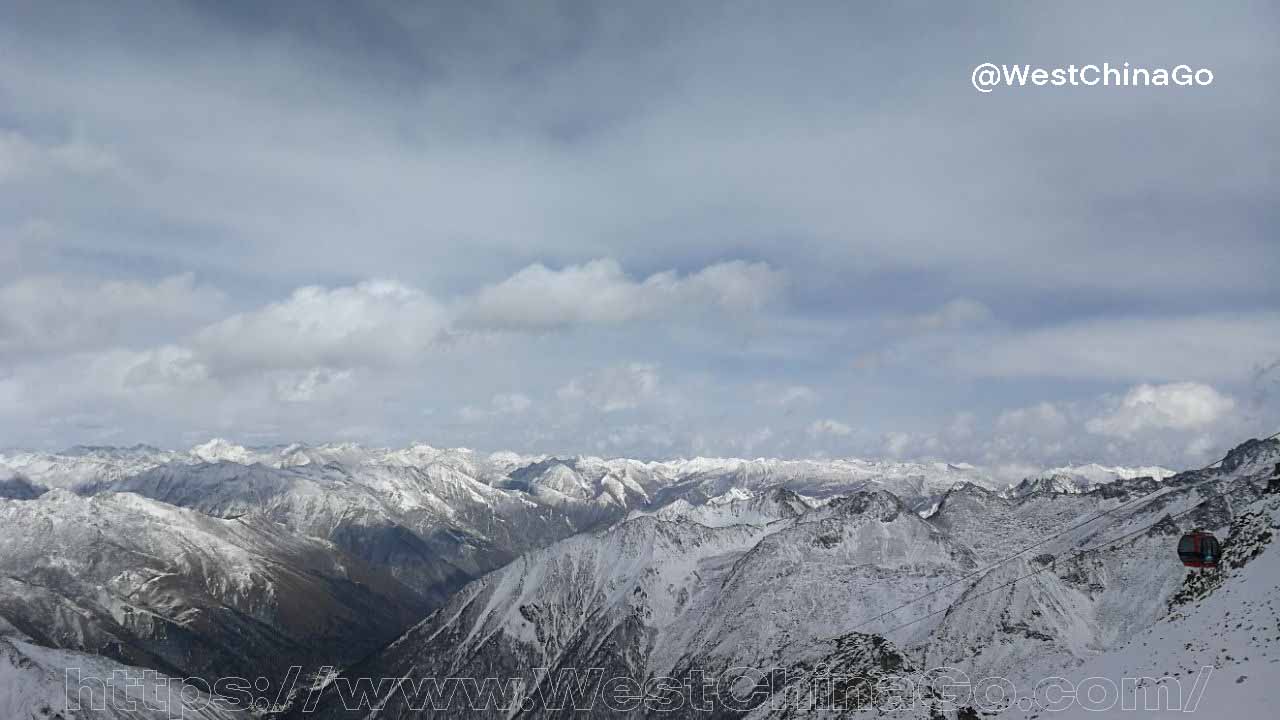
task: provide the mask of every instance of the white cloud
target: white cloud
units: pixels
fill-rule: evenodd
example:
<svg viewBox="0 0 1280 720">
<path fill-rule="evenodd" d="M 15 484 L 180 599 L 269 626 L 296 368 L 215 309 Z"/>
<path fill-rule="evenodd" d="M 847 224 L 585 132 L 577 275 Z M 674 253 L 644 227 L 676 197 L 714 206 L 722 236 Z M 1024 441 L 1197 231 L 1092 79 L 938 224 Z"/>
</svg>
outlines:
<svg viewBox="0 0 1280 720">
<path fill-rule="evenodd" d="M 10 269 L 16 270 L 25 266 L 52 265 L 48 260 L 51 248 L 56 247 L 57 227 L 45 218 L 38 216 L 31 217 L 27 216 L 16 222 L 6 222 L 0 215 L 0 277 L 8 277 Z"/>
<path fill-rule="evenodd" d="M 737 445 L 741 450 L 743 454 L 751 455 L 755 453 L 758 448 L 766 444 L 774 438 L 775 434 L 771 427 L 763 427 L 748 433 L 738 439 Z"/>
<path fill-rule="evenodd" d="M 460 418 L 468 422 L 475 422 L 506 415 L 518 415 L 527 411 L 533 405 L 532 401 L 526 394 L 518 393 L 501 393 L 493 396 L 487 408 L 479 408 L 470 405 L 462 407 L 459 411 Z"/>
<path fill-rule="evenodd" d="M 601 259 L 556 270 L 537 264 L 527 267 L 500 283 L 483 288 L 465 304 L 461 321 L 465 326 L 487 329 L 545 331 L 580 325 L 614 325 L 673 311 L 686 312 L 693 308 L 712 307 L 738 312 L 757 309 L 777 296 L 784 284 L 783 275 L 765 264 L 734 261 L 720 263 L 683 277 L 672 271 L 654 274 L 643 280 L 632 280 L 614 259 Z"/>
<path fill-rule="evenodd" d="M 1041 402 L 1032 406 L 1003 411 L 996 419 L 996 429 L 1003 433 L 1042 436 L 1058 436 L 1068 431 L 1070 422 L 1066 414 L 1054 403 Z"/>
<path fill-rule="evenodd" d="M 785 405 L 802 402 L 805 403 L 816 401 L 818 394 L 810 388 L 805 386 L 794 385 L 785 389 L 778 399 L 779 403 Z"/>
<path fill-rule="evenodd" d="M 495 411 L 502 414 L 517 414 L 526 411 L 532 404 L 531 398 L 521 393 L 508 393 L 506 394 L 499 394 L 494 396 L 491 403 Z"/>
<path fill-rule="evenodd" d="M 764 404 L 785 407 L 795 405 L 807 405 L 817 402 L 820 398 L 819 394 L 810 387 L 798 384 L 782 385 L 771 383 L 757 383 L 754 387 L 758 401 Z"/>
<path fill-rule="evenodd" d="M 1009 484 L 1015 484 L 1026 478 L 1037 476 L 1045 470 L 1044 465 L 1015 462 L 1009 462 L 991 466 L 990 471 L 997 481 Z"/>
<path fill-rule="evenodd" d="M 324 396 L 332 394 L 341 386 L 352 380 L 352 370 L 334 370 L 329 368 L 317 367 L 300 372 L 296 371 L 285 371 L 275 382 L 275 394 L 281 401 L 296 403 L 312 402 Z"/>
<path fill-rule="evenodd" d="M 125 359 L 119 387 L 127 391 L 142 389 L 159 389 L 163 390 L 180 389 L 208 379 L 208 369 L 192 351 L 180 346 L 168 345 L 136 353 L 125 353 L 117 356 Z"/>
<path fill-rule="evenodd" d="M 1127 439 L 1145 430 L 1194 430 L 1210 426 L 1230 413 L 1236 406 L 1235 400 L 1207 385 L 1191 382 L 1180 382 L 1161 385 L 1142 384 L 1131 388 L 1112 410 L 1088 421 L 1086 426 L 1090 433 Z"/>
<path fill-rule="evenodd" d="M 711 265 L 682 281 L 681 291 L 692 301 L 708 300 L 725 309 L 733 311 L 754 311 L 773 301 L 782 291 L 787 283 L 783 273 L 762 262 L 751 263 L 736 260 Z"/>
<path fill-rule="evenodd" d="M 834 419 L 827 418 L 816 420 L 808 426 L 808 432 L 811 436 L 818 437 L 824 436 L 841 437 L 847 437 L 853 434 L 853 428 L 849 425 Z"/>
<path fill-rule="evenodd" d="M 1184 450 L 1184 455 L 1190 459 L 1203 459 L 1210 455 L 1215 449 L 1217 444 L 1213 437 L 1208 435 L 1201 435 L 1191 440 L 1186 446 Z"/>
<path fill-rule="evenodd" d="M 966 440 L 974 436 L 977 419 L 975 413 L 964 411 L 955 414 L 946 429 L 946 434 L 951 438 L 957 440 Z"/>
<path fill-rule="evenodd" d="M 119 161 L 114 154 L 105 148 L 90 143 L 79 138 L 56 144 L 42 144 L 14 131 L 0 129 L 0 183 L 23 180 L 59 173 L 87 176 L 115 171 L 120 168 Z"/>
<path fill-rule="evenodd" d="M 890 328 L 918 332 L 928 332 L 946 330 L 954 330 L 973 326 L 989 321 L 993 315 L 989 307 L 978 301 L 966 298 L 956 298 L 930 312 L 903 317 L 887 319 L 887 323 Z"/>
<path fill-rule="evenodd" d="M 572 380 L 556 392 L 563 401 L 586 404 L 604 412 L 612 412 L 635 408 L 657 397 L 660 381 L 659 371 L 655 365 L 642 363 L 633 363 L 628 365 L 603 369 Z"/>
<path fill-rule="evenodd" d="M 196 283 L 193 274 L 184 274 L 164 278 L 153 283 L 130 281 L 93 282 L 66 275 L 41 275 L 22 278 L 0 288 L 0 353 L 26 354 L 116 346 L 184 332 L 194 324 L 211 320 L 225 306 L 226 296 L 216 289 Z"/>
<path fill-rule="evenodd" d="M 1120 380 L 1247 379 L 1256 368 L 1280 357 L 1280 312 L 1257 312 L 1157 318 L 1131 317 L 1090 320 L 999 337 L 979 337 L 954 354 L 954 365 L 963 371 L 977 376 L 1021 376 Z"/>
<path fill-rule="evenodd" d="M 242 371 L 276 368 L 308 369 L 315 367 L 343 368 L 391 366 L 413 362 L 448 329 L 448 315 L 438 303 L 420 291 L 393 281 L 373 281 L 331 289 L 315 286 L 299 287 L 287 300 L 232 316 L 205 328 L 195 336 L 194 343 L 216 369 Z"/>
<path fill-rule="evenodd" d="M 22 389 L 18 381 L 14 378 L 0 377 L 0 407 L 17 407 L 22 393 Z"/>
<path fill-rule="evenodd" d="M 898 431 L 893 431 L 885 433 L 883 446 L 885 454 L 891 457 L 899 458 L 903 456 L 914 441 L 912 434 Z"/>
<path fill-rule="evenodd" d="M 1029 406 L 1007 409 L 997 414 L 990 428 L 990 433 L 974 439 L 973 443 L 966 443 L 965 450 L 978 452 L 978 461 L 990 466 L 1007 465 L 1012 468 L 1055 460 L 1060 464 L 1077 459 L 1099 459 L 1094 451 L 1099 443 L 1096 437 L 1088 436 L 1081 432 L 1080 411 L 1075 404 L 1043 401 Z"/>
</svg>

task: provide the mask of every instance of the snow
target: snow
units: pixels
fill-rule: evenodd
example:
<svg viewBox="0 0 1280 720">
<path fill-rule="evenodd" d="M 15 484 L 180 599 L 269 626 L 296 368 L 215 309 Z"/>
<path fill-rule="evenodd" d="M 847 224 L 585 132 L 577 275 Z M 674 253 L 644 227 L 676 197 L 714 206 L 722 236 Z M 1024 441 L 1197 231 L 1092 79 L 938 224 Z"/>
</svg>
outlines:
<svg viewBox="0 0 1280 720">
<path fill-rule="evenodd" d="M 127 666 L 96 655 L 46 648 L 18 640 L 0 638 L 0 718 L 86 717 L 95 720 L 169 720 L 178 716 L 195 720 L 228 720 L 253 717 L 248 711 L 234 711 L 227 705 L 214 702 L 196 686 L 171 683 L 168 677 L 145 668 Z M 108 697 L 96 680 L 106 680 L 127 677 L 132 684 L 113 686 L 116 693 Z"/>
<path fill-rule="evenodd" d="M 242 464 L 248 464 L 253 461 L 253 456 L 248 449 L 220 438 L 215 438 L 203 444 L 195 446 L 189 451 L 193 457 L 205 462 L 234 462 Z"/>
<path fill-rule="evenodd" d="M 1140 477 L 1150 477 L 1158 481 L 1163 480 L 1174 475 L 1176 471 L 1157 466 L 1124 467 L 1099 465 L 1095 463 L 1080 465 L 1070 465 L 1047 469 L 1039 477 L 1050 477 L 1056 475 L 1084 478 L 1094 485 L 1108 483 L 1120 479 L 1132 479 Z"/>
<path fill-rule="evenodd" d="M 1171 696 L 1181 700 L 1156 712 L 1142 713 L 1142 717 L 1185 717 L 1185 710 L 1217 717 L 1261 718 L 1275 716 L 1275 689 L 1280 681 L 1280 550 L 1269 540 L 1258 544 L 1260 553 L 1241 567 L 1220 567 L 1220 585 L 1205 596 L 1174 606 L 1169 615 L 1133 634 L 1125 643 L 1069 668 L 1043 668 L 1043 673 L 1059 675 L 1078 685 L 1088 678 L 1173 678 L 1177 683 L 1164 685 L 1180 689 Z M 1280 497 L 1270 495 L 1247 508 L 1259 518 L 1258 530 L 1273 534 L 1280 529 Z M 1133 717 L 1121 704 L 1106 709 L 1103 701 L 1092 709 L 1086 701 L 1053 715 L 1065 719 L 1093 717 Z M 1015 709 L 1006 714 L 1010 717 L 1026 717 Z M 1135 701 L 1140 707 L 1147 699 L 1139 696 Z"/>
<path fill-rule="evenodd" d="M 1043 486 L 1009 497 L 982 483 L 959 481 L 948 485 L 927 519 L 876 481 L 865 490 L 816 502 L 779 494 L 777 468 L 764 461 L 723 463 L 704 458 L 687 462 L 700 473 L 681 481 L 684 491 L 657 508 L 637 509 L 608 531 L 576 536 L 525 555 L 464 589 L 447 608 L 398 641 L 395 656 L 376 666 L 387 674 L 486 671 L 496 667 L 519 676 L 536 668 L 579 667 L 603 661 L 640 677 L 674 676 L 695 667 L 713 673 L 733 667 L 786 667 L 803 671 L 825 657 L 868 658 L 838 649 L 881 633 L 917 667 L 959 666 L 975 677 L 1006 676 L 1023 689 L 1048 676 L 1079 677 L 1169 624 L 1186 628 L 1169 646 L 1171 653 L 1214 620 L 1183 610 L 1171 617 L 1167 606 L 1186 576 L 1172 548 L 1183 529 L 1197 524 L 1224 534 L 1256 504 L 1280 444 L 1247 448 L 1217 468 L 1155 480 L 1145 473 L 1065 494 Z M 1242 675 L 1276 678 L 1257 659 L 1278 649 L 1275 617 L 1248 617 L 1240 632 L 1269 628 L 1272 637 L 1231 637 L 1213 649 L 1215 663 L 1248 655 Z M 1229 577 L 1217 592 L 1246 598 L 1252 612 L 1270 611 L 1276 583 L 1242 575 Z M 778 717 L 804 716 L 809 709 L 793 705 Z M 1263 573 L 1267 565 L 1256 559 L 1241 572 Z M 820 491 L 829 478 L 801 480 Z M 590 463 L 575 465 L 579 477 L 590 477 Z"/>
<path fill-rule="evenodd" d="M 290 592 L 318 593 L 301 577 L 346 577 L 362 540 L 386 529 L 436 543 L 443 536 L 456 545 L 429 545 L 431 568 L 454 561 L 474 579 L 370 662 L 390 675 L 418 670 L 523 672 L 606 658 L 642 676 L 677 674 L 690 668 L 797 667 L 817 661 L 867 662 L 869 643 L 924 667 L 946 664 L 1009 677 L 1021 688 L 1049 675 L 1077 678 L 1124 671 L 1192 678 L 1202 663 L 1216 668 L 1204 694 L 1206 707 L 1261 713 L 1265 686 L 1276 681 L 1278 552 L 1266 551 L 1223 574 L 1219 585 L 1178 606 L 1168 604 L 1187 576 L 1169 547 L 1182 530 L 1197 524 L 1222 534 L 1249 517 L 1254 529 L 1279 527 L 1275 499 L 1260 493 L 1280 452 L 1280 443 L 1245 444 L 1216 469 L 1173 475 L 1158 467 L 1064 466 L 1005 489 L 977 466 L 939 462 L 706 458 L 664 461 L 478 453 L 419 444 L 397 450 L 340 444 L 250 448 L 217 439 L 178 454 L 149 448 L 82 448 L 64 453 L 0 455 L 0 471 L 51 489 L 40 497 L 0 500 L 0 598 L 41 608 L 64 646 L 93 647 L 99 616 L 121 623 L 127 606 L 194 628 L 220 603 L 266 619 Z M 36 587 L 28 565 L 74 589 L 73 602 L 55 601 Z M 1 618 L 0 635 L 13 648 L 32 639 Z M 172 590 L 191 577 L 208 597 L 181 597 Z"/>
</svg>

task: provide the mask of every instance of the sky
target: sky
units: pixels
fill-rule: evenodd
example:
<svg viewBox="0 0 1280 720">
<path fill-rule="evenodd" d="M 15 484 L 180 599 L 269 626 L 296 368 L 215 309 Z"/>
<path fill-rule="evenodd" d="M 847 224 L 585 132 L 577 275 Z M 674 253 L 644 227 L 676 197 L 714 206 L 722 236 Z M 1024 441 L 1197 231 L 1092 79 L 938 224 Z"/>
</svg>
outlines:
<svg viewBox="0 0 1280 720">
<path fill-rule="evenodd" d="M 1273 3 L 905 3 L 363 2 L 55 3 L 0 0 L 0 447 L 52 449 L 78 444 L 189 446 L 216 436 L 248 444 L 348 441 L 656 458 L 694 455 L 925 458 L 984 464 L 1008 475 L 1075 461 L 1196 467 L 1243 440 L 1280 430 L 1280 9 Z M 977 93 L 970 72 L 983 62 L 1052 68 L 1089 64 L 1209 68 L 1214 82 L 1202 87 L 1002 87 Z"/>
</svg>

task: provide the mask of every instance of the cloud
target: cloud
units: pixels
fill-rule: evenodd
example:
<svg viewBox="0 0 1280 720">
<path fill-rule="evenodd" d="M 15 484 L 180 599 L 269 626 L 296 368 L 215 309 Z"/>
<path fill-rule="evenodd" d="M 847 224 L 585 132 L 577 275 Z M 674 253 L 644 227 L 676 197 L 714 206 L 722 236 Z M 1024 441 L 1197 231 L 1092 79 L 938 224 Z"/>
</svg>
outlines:
<svg viewBox="0 0 1280 720">
<path fill-rule="evenodd" d="M 80 139 L 54 144 L 41 144 L 18 132 L 0 128 L 0 183 L 37 178 L 57 173 L 65 173 L 81 176 L 91 176 L 113 172 L 119 170 L 119 159 L 105 148 L 93 145 Z"/>
<path fill-rule="evenodd" d="M 886 320 L 886 324 L 892 329 L 914 332 L 930 332 L 961 329 L 984 323 L 991 319 L 992 313 L 989 307 L 978 301 L 965 298 L 956 298 L 929 312 L 901 317 L 891 317 Z"/>
<path fill-rule="evenodd" d="M 820 395 L 810 387 L 802 384 L 781 384 L 769 382 L 761 382 L 754 386 L 755 397 L 758 402 L 765 405 L 784 407 L 814 404 L 820 400 Z"/>
<path fill-rule="evenodd" d="M 85 415 L 138 441 L 166 443 L 217 424 L 286 441 L 358 431 L 382 444 L 405 438 L 574 451 L 624 425 L 612 452 L 686 452 L 695 446 L 722 449 L 766 424 L 774 431 L 757 451 L 800 455 L 829 448 L 879 454 L 887 429 L 935 439 L 946 456 L 1178 461 L 1191 435 L 1221 440 L 1280 419 L 1269 375 L 1250 393 L 1252 371 L 1279 358 L 1274 152 L 1280 102 L 1251 83 L 1220 81 L 1195 93 L 1066 91 L 1049 113 L 1035 92 L 978 95 L 943 69 L 971 62 L 974 12 L 959 10 L 933 23 L 928 49 L 893 59 L 901 74 L 849 72 L 885 65 L 888 49 L 916 41 L 909 8 L 818 2 L 779 16 L 696 3 L 654 14 L 639 3 L 602 2 L 586 13 L 534 3 L 456 4 L 453 9 L 348 3 L 320 17 L 295 0 L 269 19 L 233 3 L 209 13 L 179 2 L 54 10 L 50 3 L 0 3 L 0 285 L 62 276 L 0 307 L 0 388 L 0 436 L 8 443 L 78 443 Z M 1275 76 L 1274 12 L 1263 4 L 1218 7 L 1149 3 L 1145 24 L 1125 21 L 1134 8 L 1011 7 L 983 46 L 1006 57 L 1104 55 L 1160 36 L 1166 56 L 1195 57 L 1224 79 Z M 1246 407 L 1249 430 L 1222 421 L 1199 430 L 1145 430 L 1127 439 L 1087 432 L 1085 422 L 1115 410 L 1097 395 L 1185 380 L 1208 384 Z M 120 301 L 99 293 L 104 279 L 150 288 L 187 271 L 228 291 L 221 301 L 159 293 L 154 301 Z M 453 427 L 464 404 L 492 413 L 494 391 L 516 387 L 541 400 L 491 433 Z M 598 369 L 624 367 L 639 357 L 662 370 L 653 394 L 592 389 Z M 847 439 L 806 433 L 813 418 L 840 417 L 850 407 L 869 408 Z M 1029 413 L 997 430 L 999 413 L 1048 401 L 1063 419 Z M 971 435 L 947 426 L 958 411 L 974 413 Z M 392 277 L 397 291 L 379 295 L 360 280 Z M 758 384 L 773 383 L 780 406 L 754 393 Z M 571 376 L 580 380 L 567 401 L 555 395 Z M 604 419 L 593 409 L 633 405 Z"/>
<path fill-rule="evenodd" d="M 965 449 L 976 460 L 991 466 L 1004 465 L 1016 467 L 1039 463 L 1068 462 L 1077 459 L 1100 459 L 1101 452 L 1097 438 L 1085 436 L 1081 431 L 1080 410 L 1075 403 L 1042 401 L 1032 405 L 1001 410 L 996 416 L 988 432 L 959 447 L 952 447 L 953 452 Z"/>
<path fill-rule="evenodd" d="M 1257 366 L 1280 356 L 1280 312 L 1255 312 L 1165 317 L 1110 317 L 1070 323 L 1001 336 L 981 337 L 952 355 L 955 366 L 968 374 L 991 377 L 1045 377 L 1114 380 L 1245 380 Z"/>
<path fill-rule="evenodd" d="M 532 404 L 531 398 L 521 393 L 507 393 L 495 395 L 492 399 L 491 405 L 497 413 L 504 414 L 517 414 L 526 411 Z"/>
<path fill-rule="evenodd" d="M 975 433 L 975 428 L 977 421 L 976 415 L 968 411 L 963 411 L 955 414 L 946 429 L 946 434 L 951 438 L 958 440 L 966 440 L 972 437 Z"/>
<path fill-rule="evenodd" d="M 910 433 L 898 431 L 892 431 L 884 434 L 883 450 L 885 454 L 891 457 L 898 458 L 903 457 L 917 439 Z"/>
<path fill-rule="evenodd" d="M 603 369 L 572 380 L 557 390 L 558 397 L 567 402 L 584 404 L 606 413 L 637 408 L 657 397 L 660 383 L 659 371 L 655 365 L 643 363 L 632 363 L 627 365 Z"/>
<path fill-rule="evenodd" d="M 1144 384 L 1132 387 L 1111 411 L 1087 421 L 1086 427 L 1090 433 L 1128 439 L 1141 432 L 1152 430 L 1194 430 L 1213 425 L 1235 409 L 1236 403 L 1232 397 L 1220 393 L 1211 386 L 1193 382 L 1181 382 L 1155 386 Z"/>
<path fill-rule="evenodd" d="M 807 431 L 812 436 L 819 437 L 823 436 L 836 437 L 847 437 L 853 434 L 854 430 L 851 426 L 847 424 L 833 419 L 828 418 L 816 420 L 810 424 Z"/>
<path fill-rule="evenodd" d="M 482 288 L 466 305 L 461 320 L 462 325 L 484 329 L 538 331 L 554 330 L 583 325 L 615 325 L 669 313 L 684 313 L 709 307 L 731 312 L 744 312 L 758 309 L 775 298 L 784 286 L 783 275 L 765 264 L 730 261 L 709 266 L 691 275 L 681 276 L 673 271 L 658 273 L 639 281 L 626 276 L 617 260 L 601 259 L 555 270 L 538 263 L 527 267 L 502 282 Z"/>
<path fill-rule="evenodd" d="M 534 403 L 526 394 L 518 393 L 501 393 L 493 396 L 487 408 L 477 408 L 471 405 L 463 406 L 459 411 L 459 415 L 465 422 L 477 422 L 503 416 L 519 415 L 529 410 Z"/>
<path fill-rule="evenodd" d="M 134 281 L 97 281 L 60 274 L 24 277 L 0 288 L 0 354 L 28 354 L 128 345 L 146 340 L 165 339 L 215 317 L 226 305 L 226 296 L 219 290 L 196 282 L 194 275 L 189 273 L 167 277 L 154 282 Z"/>
<path fill-rule="evenodd" d="M 1050 402 L 1041 402 L 1032 406 L 1007 410 L 1000 413 L 995 424 L 997 430 L 1005 433 L 1030 435 L 1044 437 L 1060 436 L 1069 430 L 1070 422 L 1066 414 L 1056 405 Z"/>
<path fill-rule="evenodd" d="M 124 391 L 151 390 L 178 390 L 207 380 L 209 376 L 208 368 L 189 348 L 168 345 L 132 354 L 119 354 L 125 363 L 119 386 Z"/>
<path fill-rule="evenodd" d="M 313 402 L 325 396 L 331 396 L 337 392 L 339 388 L 352 380 L 353 372 L 349 370 L 336 370 L 318 367 L 303 371 L 285 371 L 275 381 L 275 394 L 282 402 L 299 403 Z"/>
<path fill-rule="evenodd" d="M 1275 124 L 1275 98 L 1221 81 L 1193 97 L 1072 95 L 1059 115 L 1012 93 L 977 106 L 971 89 L 928 71 L 969 53 L 973 28 L 963 20 L 939 19 L 929 52 L 903 59 L 905 73 L 927 81 L 907 84 L 843 70 L 884 62 L 883 47 L 912 40 L 907 10 L 819 4 L 779 19 L 692 5 L 654 17 L 624 3 L 605 3 L 588 14 L 522 8 L 435 10 L 345 8 L 324 22 L 296 22 L 297 12 L 282 11 L 269 32 L 246 37 L 240 10 L 206 14 L 184 6 L 122 8 L 114 24 L 97 12 L 15 11 L 0 24 L 7 123 L 19 128 L 91 127 L 94 142 L 147 168 L 144 191 L 107 199 L 61 187 L 58 205 L 80 220 L 109 217 L 119 229 L 150 222 L 202 237 L 236 237 L 234 257 L 222 243 L 175 242 L 169 233 L 142 233 L 109 248 L 271 273 L 295 284 L 319 277 L 385 275 L 402 263 L 421 268 L 430 288 L 451 277 L 492 277 L 494 256 L 570 263 L 601 256 L 685 268 L 691 259 L 732 255 L 803 264 L 823 283 L 883 270 L 960 286 L 1011 285 L 1026 290 L 1097 288 L 1171 297 L 1194 287 L 1234 286 L 1266 288 L 1272 222 L 1255 200 L 1276 188 L 1266 154 L 1248 152 Z M 1261 77 L 1274 63 L 1267 12 L 1250 6 L 1211 15 L 1223 32 L 1213 39 L 1194 32 L 1209 16 L 1206 8 L 1162 9 L 1155 21 L 1172 54 L 1203 56 L 1222 77 Z M 1051 25 L 1056 51 L 1132 46 L 1153 30 L 1081 10 L 1046 14 L 1019 8 L 990 42 L 1009 56 L 1025 55 Z M 1194 171 L 1207 169 L 1221 178 L 1209 203 Z M 635 27 L 643 42 L 619 42 L 619 27 Z M 988 213 L 974 207 L 991 196 L 1004 199 Z M 89 239 L 102 231 L 95 223 L 78 222 Z M 1205 228 L 1219 228 L 1218 242 L 1204 243 Z M 1174 144 L 1188 147 L 1181 155 L 1157 152 Z M 1062 134 L 1064 115 L 1076 131 Z"/>
<path fill-rule="evenodd" d="M 1015 484 L 1026 478 L 1037 476 L 1045 470 L 1045 465 L 1015 462 L 1010 462 L 992 466 L 990 470 L 993 476 L 997 481 L 1008 484 Z"/>
<path fill-rule="evenodd" d="M 818 394 L 810 388 L 802 385 L 792 385 L 783 389 L 779 395 L 774 399 L 776 403 L 783 406 L 795 404 L 803 404 L 815 402 L 818 398 Z"/>
<path fill-rule="evenodd" d="M 441 305 L 419 290 L 391 281 L 371 281 L 332 289 L 311 285 L 295 290 L 288 299 L 251 311 L 238 313 L 205 328 L 196 334 L 192 342 L 217 372 L 245 372 L 266 369 L 385 367 L 411 363 L 442 337 L 448 326 L 448 315 Z"/>
<path fill-rule="evenodd" d="M 775 432 L 769 427 L 763 427 L 749 432 L 737 439 L 737 446 L 743 454 L 750 455 L 756 452 L 758 448 L 772 440 L 775 436 Z"/>
<path fill-rule="evenodd" d="M 726 310 L 737 312 L 755 311 L 775 300 L 787 285 L 785 274 L 762 262 L 749 263 L 741 260 L 735 260 L 711 265 L 679 282 L 679 291 L 692 300 L 709 301 Z"/>
</svg>

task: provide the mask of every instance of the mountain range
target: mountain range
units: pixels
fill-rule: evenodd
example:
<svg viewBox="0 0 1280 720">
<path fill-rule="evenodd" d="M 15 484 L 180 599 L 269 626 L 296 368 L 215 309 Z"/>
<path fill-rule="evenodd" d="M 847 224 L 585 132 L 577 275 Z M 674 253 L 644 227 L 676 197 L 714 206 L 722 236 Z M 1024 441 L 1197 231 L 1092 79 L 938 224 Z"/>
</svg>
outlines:
<svg viewBox="0 0 1280 720">
<path fill-rule="evenodd" d="M 570 673 L 583 667 L 643 683 L 696 676 L 718 678 L 734 691 L 709 698 L 699 715 L 774 717 L 871 712 L 865 680 L 944 666 L 1008 678 L 1018 689 L 1061 669 L 1106 662 L 1163 623 L 1186 622 L 1198 612 L 1172 600 L 1195 590 L 1170 547 L 1185 528 L 1204 526 L 1234 540 L 1245 517 L 1258 527 L 1277 501 L 1265 491 L 1280 453 L 1277 441 L 1246 442 L 1211 469 L 1177 473 L 1158 468 L 1059 467 L 1007 487 L 973 465 L 858 460 L 695 459 L 666 461 L 539 456 L 432 448 L 372 449 L 349 444 L 250 448 L 216 440 L 180 453 L 142 446 L 0 455 L 0 688 L 22 688 L 12 717 L 37 717 L 50 700 L 49 669 L 73 656 L 97 667 L 148 668 L 176 678 L 264 677 L 256 714 L 363 718 L 370 709 L 346 710 L 359 695 L 381 707 L 381 717 L 548 717 L 575 714 L 558 702 Z M 507 702 L 469 710 L 420 692 L 426 679 L 503 678 Z M 1198 597 L 1200 605 L 1269 581 L 1241 563 Z M 619 709 L 596 703 L 587 714 L 604 717 L 663 714 L 647 704 Z M 930 690 L 929 711 L 951 716 L 976 711 Z M 277 694 L 297 666 L 306 670 L 295 694 Z M 359 678 L 400 678 L 398 686 L 362 685 Z M 236 710 L 212 708 L 207 717 L 234 717 Z M 832 673 L 864 682 L 830 683 Z M 84 717 L 151 717 L 145 712 Z"/>
</svg>

